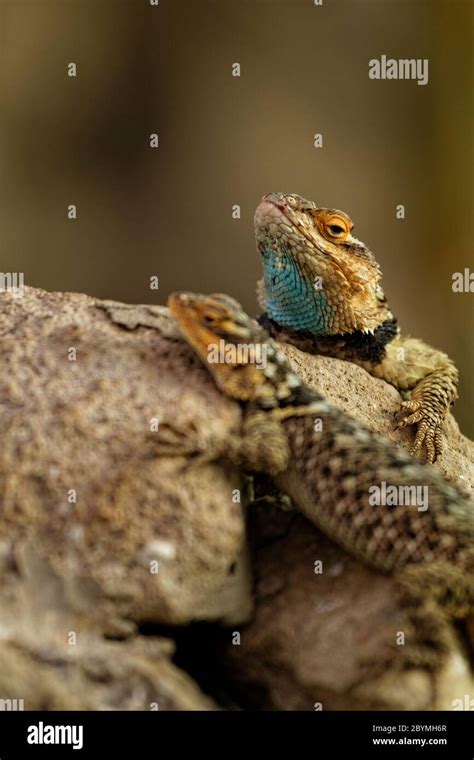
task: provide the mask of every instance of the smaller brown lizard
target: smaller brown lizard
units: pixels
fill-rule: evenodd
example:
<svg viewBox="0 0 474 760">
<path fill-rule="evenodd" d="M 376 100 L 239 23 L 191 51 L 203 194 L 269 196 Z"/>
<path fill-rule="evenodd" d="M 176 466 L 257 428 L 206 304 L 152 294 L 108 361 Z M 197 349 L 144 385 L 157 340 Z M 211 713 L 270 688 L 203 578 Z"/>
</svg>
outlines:
<svg viewBox="0 0 474 760">
<path fill-rule="evenodd" d="M 405 656 L 410 662 L 436 668 L 453 638 L 448 620 L 467 617 L 473 612 L 474 590 L 474 505 L 433 468 L 415 459 L 380 436 L 365 429 L 306 386 L 292 371 L 283 353 L 262 327 L 248 316 L 234 299 L 222 294 L 206 296 L 189 293 L 175 293 L 170 296 L 168 304 L 185 338 L 211 373 L 219 389 L 228 396 L 242 402 L 244 414 L 241 439 L 229 442 L 228 457 L 248 470 L 265 472 L 273 476 L 277 485 L 311 521 L 345 549 L 369 565 L 383 572 L 395 574 L 402 600 L 414 625 L 414 632 Z M 416 504 L 403 499 L 394 505 L 374 504 L 370 499 L 371 488 L 383 483 L 400 494 L 417 493 L 418 488 L 428 489 L 427 510 L 420 511 Z"/>
</svg>

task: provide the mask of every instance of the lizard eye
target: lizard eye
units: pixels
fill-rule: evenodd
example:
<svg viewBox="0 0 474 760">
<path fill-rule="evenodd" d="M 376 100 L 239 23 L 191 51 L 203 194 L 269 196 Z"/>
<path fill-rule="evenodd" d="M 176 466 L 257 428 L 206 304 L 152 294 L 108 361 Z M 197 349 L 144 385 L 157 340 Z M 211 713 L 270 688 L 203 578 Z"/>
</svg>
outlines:
<svg viewBox="0 0 474 760">
<path fill-rule="evenodd" d="M 351 226 L 348 220 L 339 215 L 332 215 L 323 219 L 323 223 L 320 228 L 323 235 L 330 241 L 343 242 L 349 235 L 351 231 Z"/>
</svg>

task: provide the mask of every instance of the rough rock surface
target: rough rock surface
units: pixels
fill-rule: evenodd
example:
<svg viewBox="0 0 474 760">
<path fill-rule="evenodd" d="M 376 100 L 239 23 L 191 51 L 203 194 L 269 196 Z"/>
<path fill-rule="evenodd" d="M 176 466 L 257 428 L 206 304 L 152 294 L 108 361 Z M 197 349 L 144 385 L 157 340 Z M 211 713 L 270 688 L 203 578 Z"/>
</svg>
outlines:
<svg viewBox="0 0 474 760">
<path fill-rule="evenodd" d="M 257 688 L 266 693 L 262 703 L 266 709 L 289 710 L 410 710 L 451 709 L 453 700 L 473 691 L 474 685 L 467 655 L 461 638 L 453 631 L 452 653 L 443 670 L 434 676 L 422 669 L 404 669 L 397 657 L 396 637 L 400 631 L 406 635 L 404 646 L 410 646 L 412 631 L 408 620 L 396 602 L 392 579 L 369 569 L 342 551 L 302 516 L 267 505 L 260 505 L 252 510 L 251 532 L 256 601 L 256 614 L 251 624 L 241 632 L 241 644 L 228 648 L 232 678 L 239 684 L 245 698 Z M 322 571 L 315 572 L 315 562 L 322 562 Z"/>
<path fill-rule="evenodd" d="M 395 430 L 395 414 L 398 410 L 402 399 L 399 393 L 395 388 L 384 381 L 374 377 L 360 367 L 348 362 L 321 356 L 313 356 L 303 352 L 292 346 L 282 344 L 282 348 L 297 374 L 310 386 L 322 394 L 338 407 L 366 427 L 383 435 L 398 445 L 409 449 L 414 440 L 415 427 Z M 453 415 L 449 413 L 446 418 L 443 439 L 443 454 L 435 464 L 447 479 L 453 482 L 463 491 L 468 494 L 474 489 L 474 443 L 461 434 L 459 427 Z"/>
<path fill-rule="evenodd" d="M 174 644 L 169 640 L 143 637 L 123 642 L 105 641 L 97 637 L 85 636 L 73 645 L 46 637 L 43 630 L 41 635 L 26 641 L 2 641 L 0 648 L 0 693 L 3 699 L 23 699 L 22 710 L 215 710 L 219 707 L 201 692 L 194 682 L 170 661 Z M 1 709 L 12 709 L 6 704 Z"/>
<path fill-rule="evenodd" d="M 398 672 L 387 642 L 406 622 L 394 601 L 392 581 L 368 570 L 347 555 L 296 513 L 275 511 L 267 505 L 256 508 L 251 530 L 256 609 L 252 623 L 252 585 L 244 518 L 246 479 L 224 460 L 227 446 L 240 429 L 241 408 L 218 392 L 210 376 L 184 344 L 167 308 L 102 302 L 81 294 L 53 293 L 27 288 L 22 299 L 5 292 L 0 298 L 0 422 L 3 430 L 0 464 L 0 697 L 26 696 L 30 706 L 143 709 L 156 700 L 162 709 L 213 709 L 213 704 L 170 660 L 169 646 L 135 635 L 136 624 L 144 621 L 161 625 L 183 625 L 195 620 L 216 621 L 242 630 L 242 646 L 231 648 L 232 679 L 267 694 L 261 706 L 279 709 L 313 709 L 317 701 L 326 709 L 449 707 L 452 698 L 472 691 L 463 643 L 453 630 L 453 653 L 444 671 L 433 678 L 423 671 Z M 393 432 L 393 413 L 401 400 L 396 390 L 350 363 L 307 355 L 287 345 L 284 350 L 302 378 L 363 424 L 408 447 L 413 435 L 410 431 Z M 474 482 L 474 447 L 448 417 L 444 455 L 436 466 L 466 491 Z M 84 686 L 76 702 L 69 686 L 60 686 L 65 662 L 69 675 Z M 324 574 L 314 574 L 314 561 L 323 559 Z M 103 640 L 104 632 L 124 638 L 118 642 Z M 68 643 L 72 631 L 78 644 Z M 123 694 L 134 683 L 130 698 Z"/>
<path fill-rule="evenodd" d="M 122 630 L 128 622 L 183 623 L 196 619 L 247 620 L 251 609 L 250 584 L 245 560 L 238 561 L 245 547 L 242 506 L 233 499 L 233 490 L 243 488 L 240 472 L 212 461 L 239 426 L 240 408 L 218 393 L 205 369 L 201 367 L 183 341 L 166 309 L 100 303 L 86 295 L 51 293 L 29 288 L 21 299 L 6 293 L 0 298 L 0 424 L 3 432 L 0 453 L 0 561 L 3 566 L 0 601 L 25 574 L 51 572 L 66 606 L 99 615 L 103 628 Z"/>
</svg>

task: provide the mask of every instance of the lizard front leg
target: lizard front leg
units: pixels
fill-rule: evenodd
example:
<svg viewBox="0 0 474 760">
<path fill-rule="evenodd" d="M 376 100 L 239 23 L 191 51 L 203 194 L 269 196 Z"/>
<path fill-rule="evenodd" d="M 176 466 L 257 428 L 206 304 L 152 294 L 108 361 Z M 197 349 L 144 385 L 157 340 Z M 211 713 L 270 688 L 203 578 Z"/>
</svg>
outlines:
<svg viewBox="0 0 474 760">
<path fill-rule="evenodd" d="M 287 468 L 291 455 L 291 448 L 288 440 L 288 436 L 282 424 L 287 418 L 314 416 L 318 414 L 319 406 L 317 402 L 313 404 L 270 409 L 263 409 L 250 403 L 244 411 L 240 440 L 236 439 L 229 444 L 226 456 L 243 468 L 252 471 L 265 473 L 271 476 L 276 476 Z"/>
<path fill-rule="evenodd" d="M 361 363 L 371 374 L 387 381 L 400 390 L 411 391 L 410 399 L 403 402 L 398 413 L 401 418 L 397 425 L 398 429 L 410 425 L 417 425 L 417 433 L 410 453 L 417 454 L 425 445 L 427 462 L 434 462 L 442 452 L 442 429 L 445 416 L 450 406 L 457 397 L 458 372 L 454 364 L 447 355 L 432 348 L 420 340 L 408 337 L 397 336 L 392 342 L 387 345 L 385 358 L 378 364 Z"/>
<path fill-rule="evenodd" d="M 290 455 L 290 449 L 287 437 L 280 422 L 270 413 L 250 407 L 244 414 L 240 441 L 233 441 L 228 453 L 231 459 L 245 469 L 257 472 L 264 472 L 270 475 L 274 475 L 286 468 Z"/>
</svg>

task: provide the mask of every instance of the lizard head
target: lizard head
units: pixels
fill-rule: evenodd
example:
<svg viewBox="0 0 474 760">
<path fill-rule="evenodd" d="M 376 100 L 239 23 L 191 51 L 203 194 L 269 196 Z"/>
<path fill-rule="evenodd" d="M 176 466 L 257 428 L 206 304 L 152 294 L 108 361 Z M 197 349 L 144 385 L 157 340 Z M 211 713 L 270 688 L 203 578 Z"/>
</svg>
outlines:
<svg viewBox="0 0 474 760">
<path fill-rule="evenodd" d="M 225 394 L 241 401 L 254 401 L 265 407 L 271 408 L 292 397 L 296 388 L 302 387 L 302 382 L 291 370 L 284 355 L 262 327 L 245 313 L 239 303 L 229 296 L 222 294 L 204 295 L 186 292 L 177 292 L 169 296 L 168 305 L 179 326 L 184 337 L 211 373 L 217 385 Z"/>
<path fill-rule="evenodd" d="M 348 334 L 357 331 L 371 333 L 384 322 L 392 319 L 381 285 L 381 271 L 371 251 L 352 235 L 353 223 L 347 214 L 339 210 L 316 207 L 315 203 L 295 194 L 271 193 L 264 196 L 257 208 L 255 216 L 255 229 L 257 246 L 262 258 L 264 279 L 259 283 L 259 302 L 273 321 L 288 329 L 322 335 Z"/>
</svg>

